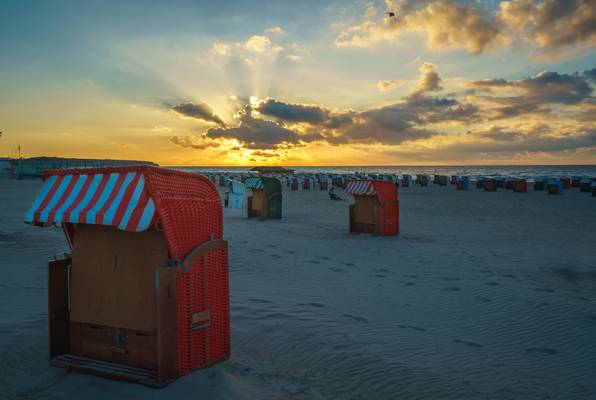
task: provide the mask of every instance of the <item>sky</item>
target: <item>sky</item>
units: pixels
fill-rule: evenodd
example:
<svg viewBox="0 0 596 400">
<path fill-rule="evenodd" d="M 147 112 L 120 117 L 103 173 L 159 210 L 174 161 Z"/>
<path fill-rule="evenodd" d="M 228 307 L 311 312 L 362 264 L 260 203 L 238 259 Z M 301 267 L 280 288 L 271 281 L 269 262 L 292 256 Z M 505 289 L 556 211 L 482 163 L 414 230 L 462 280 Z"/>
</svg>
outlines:
<svg viewBox="0 0 596 400">
<path fill-rule="evenodd" d="M 20 145 L 22 156 L 50 156 L 148 160 L 164 165 L 238 166 L 243 165 L 449 165 L 596 164 L 596 2 L 592 0 L 522 0 L 500 1 L 447 0 L 329 1 L 127 1 L 6 1 L 0 10 L 0 155 L 8 156 Z"/>
</svg>

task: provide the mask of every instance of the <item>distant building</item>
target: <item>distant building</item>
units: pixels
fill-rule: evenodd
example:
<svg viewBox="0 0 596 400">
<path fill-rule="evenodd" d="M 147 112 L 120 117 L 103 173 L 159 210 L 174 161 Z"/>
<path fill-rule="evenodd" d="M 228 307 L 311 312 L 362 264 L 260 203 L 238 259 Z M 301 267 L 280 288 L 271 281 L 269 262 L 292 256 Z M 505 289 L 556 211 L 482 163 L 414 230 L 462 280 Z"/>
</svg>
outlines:
<svg viewBox="0 0 596 400">
<path fill-rule="evenodd" d="M 16 174 L 17 179 L 21 179 L 27 177 L 40 177 L 43 171 L 51 169 L 76 168 L 119 166 L 142 165 L 158 165 L 151 162 L 134 160 L 121 160 L 99 159 L 83 159 L 71 158 L 49 157 L 32 157 L 34 158 L 19 159 Z"/>
<path fill-rule="evenodd" d="M 11 159 L 6 157 L 0 157 L 0 171 L 5 170 L 10 170 L 11 168 Z"/>
<path fill-rule="evenodd" d="M 285 167 L 273 166 L 262 166 L 258 167 L 255 167 L 251 169 L 252 172 L 256 172 L 260 174 L 265 174 L 263 173 L 272 174 L 293 174 L 295 170 L 284 168 Z"/>
</svg>

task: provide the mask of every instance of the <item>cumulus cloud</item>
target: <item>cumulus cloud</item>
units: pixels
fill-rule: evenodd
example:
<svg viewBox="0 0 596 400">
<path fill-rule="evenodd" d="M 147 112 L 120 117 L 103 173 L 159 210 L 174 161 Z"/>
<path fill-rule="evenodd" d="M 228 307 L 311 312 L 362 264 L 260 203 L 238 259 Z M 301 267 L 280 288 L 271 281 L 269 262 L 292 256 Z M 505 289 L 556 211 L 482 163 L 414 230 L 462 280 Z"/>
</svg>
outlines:
<svg viewBox="0 0 596 400">
<path fill-rule="evenodd" d="M 592 68 L 594 69 L 584 71 L 583 74 L 583 76 L 589 80 L 591 80 L 593 84 L 596 84 L 596 68 Z"/>
<path fill-rule="evenodd" d="M 188 102 L 168 107 L 177 114 L 183 117 L 196 119 L 208 122 L 212 122 L 222 126 L 226 125 L 223 121 L 215 112 L 210 106 L 205 103 L 199 103 Z"/>
<path fill-rule="evenodd" d="M 442 81 L 439 75 L 437 70 L 437 66 L 431 63 L 426 62 L 419 68 L 420 76 L 415 95 L 419 95 L 423 94 L 427 92 L 436 91 L 442 90 L 441 81 Z"/>
<path fill-rule="evenodd" d="M 320 123 L 326 120 L 329 115 L 329 111 L 319 106 L 296 104 L 290 104 L 278 101 L 272 98 L 268 98 L 260 102 L 253 108 L 262 114 L 278 118 L 286 121 L 295 122 L 306 122 L 314 124 Z"/>
<path fill-rule="evenodd" d="M 386 91 L 395 89 L 403 85 L 405 81 L 397 80 L 382 80 L 377 82 L 377 89 L 380 91 Z"/>
<path fill-rule="evenodd" d="M 284 34 L 285 32 L 282 27 L 278 26 L 272 26 L 274 27 L 267 28 L 265 31 L 265 32 L 275 34 Z"/>
<path fill-rule="evenodd" d="M 530 0 L 501 1 L 498 16 L 503 25 L 546 50 L 556 50 L 566 47 L 582 44 L 592 46 L 596 44 L 596 3 L 592 0 L 547 0 L 537 2 Z"/>
<path fill-rule="evenodd" d="M 452 0 L 439 0 L 434 2 L 424 1 L 387 1 L 387 9 L 396 11 L 396 17 L 379 20 L 378 13 L 373 5 L 369 4 L 363 20 L 360 24 L 348 28 L 339 34 L 335 41 L 337 47 L 367 47 L 383 41 L 397 41 L 401 35 L 412 32 L 417 32 L 425 34 L 427 39 L 427 46 L 431 49 L 464 49 L 473 54 L 479 54 L 496 45 L 499 40 L 499 29 L 495 18 L 487 14 L 482 10 L 459 4 Z"/>
<path fill-rule="evenodd" d="M 270 158 L 277 154 L 287 155 L 287 150 L 315 143 L 333 145 L 376 145 L 424 148 L 428 146 L 453 155 L 514 154 L 525 152 L 592 151 L 596 152 L 596 137 L 595 120 L 596 100 L 592 95 L 595 69 L 569 74 L 547 71 L 525 78 L 514 80 L 497 78 L 467 82 L 471 90 L 462 94 L 440 95 L 444 83 L 435 64 L 425 63 L 421 66 L 418 83 L 410 94 L 387 105 L 361 110 L 338 110 L 315 104 L 292 103 L 272 98 L 256 99 L 236 98 L 240 110 L 233 121 L 210 128 L 194 141 L 191 137 L 172 137 L 172 142 L 187 148 L 205 149 L 228 140 L 236 140 L 240 145 L 228 151 L 251 150 L 251 157 Z M 201 110 L 208 110 L 210 115 L 216 114 L 207 104 Z M 498 125 L 486 126 L 497 119 Z"/>
<path fill-rule="evenodd" d="M 589 46 L 596 44 L 596 3 L 592 0 L 521 0 L 501 1 L 497 10 L 489 10 L 479 2 L 451 0 L 387 0 L 386 9 L 396 12 L 396 17 L 381 18 L 374 4 L 369 4 L 360 23 L 346 28 L 336 37 L 335 45 L 339 47 L 369 47 L 381 42 L 398 41 L 402 35 L 414 32 L 422 33 L 426 36 L 428 48 L 433 50 L 456 49 L 463 49 L 472 54 L 480 54 L 488 50 L 500 48 L 515 43 L 520 39 L 546 52 L 551 52 L 580 45 Z"/>
<path fill-rule="evenodd" d="M 170 138 L 171 142 L 184 148 L 188 148 L 200 150 L 204 150 L 208 148 L 214 148 L 219 147 L 222 145 L 215 141 L 207 141 L 197 142 L 195 138 L 188 136 L 174 136 Z"/>
<path fill-rule="evenodd" d="M 592 99 L 591 94 L 593 90 L 588 81 L 590 74 L 588 70 L 582 75 L 578 73 L 572 74 L 562 74 L 545 70 L 531 77 L 514 81 L 509 81 L 502 79 L 493 79 L 470 82 L 473 88 L 481 92 L 489 92 L 507 90 L 514 95 L 489 97 L 484 99 L 501 106 L 494 109 L 496 113 L 495 118 L 508 118 L 538 111 L 550 112 L 542 106 L 557 104 L 572 105 Z"/>
<path fill-rule="evenodd" d="M 242 143 L 246 148 L 255 149 L 274 149 L 281 145 L 298 145 L 303 141 L 312 141 L 316 139 L 317 135 L 303 136 L 292 130 L 285 127 L 281 124 L 273 121 L 252 117 L 252 107 L 249 103 L 238 114 L 238 124 L 232 127 L 212 128 L 207 131 L 206 137 L 214 139 L 226 138 L 229 139 L 235 139 Z"/>
</svg>

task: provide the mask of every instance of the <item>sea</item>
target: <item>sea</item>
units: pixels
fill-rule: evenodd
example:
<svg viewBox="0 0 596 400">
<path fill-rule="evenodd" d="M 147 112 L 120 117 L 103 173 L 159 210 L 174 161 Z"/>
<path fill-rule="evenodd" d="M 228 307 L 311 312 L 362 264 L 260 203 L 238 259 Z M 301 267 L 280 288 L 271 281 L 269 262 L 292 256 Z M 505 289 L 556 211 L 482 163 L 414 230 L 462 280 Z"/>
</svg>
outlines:
<svg viewBox="0 0 596 400">
<path fill-rule="evenodd" d="M 413 175 L 425 174 L 434 175 L 460 175 L 474 177 L 482 176 L 487 177 L 524 178 L 529 179 L 547 177 L 570 177 L 575 176 L 596 178 L 596 165 L 516 165 L 514 166 L 312 166 L 286 167 L 294 170 L 296 174 L 304 173 L 327 174 L 352 174 L 356 173 L 373 174 L 395 174 L 400 175 L 404 174 Z M 252 167 L 209 167 L 193 166 L 191 167 L 172 167 L 190 172 L 217 173 L 248 173 Z"/>
</svg>

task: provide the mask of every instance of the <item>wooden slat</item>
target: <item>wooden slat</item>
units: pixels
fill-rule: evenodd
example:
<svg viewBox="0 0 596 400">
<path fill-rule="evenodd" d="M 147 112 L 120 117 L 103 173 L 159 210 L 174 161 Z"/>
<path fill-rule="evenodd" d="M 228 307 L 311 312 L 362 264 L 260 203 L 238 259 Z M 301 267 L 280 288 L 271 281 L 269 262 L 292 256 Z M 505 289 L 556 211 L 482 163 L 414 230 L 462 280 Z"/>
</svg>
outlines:
<svg viewBox="0 0 596 400">
<path fill-rule="evenodd" d="M 70 333 L 69 320 L 68 297 L 68 265 L 70 265 L 70 259 L 58 260 L 49 262 L 48 267 L 48 301 L 49 345 L 49 353 L 50 359 L 58 355 L 70 352 Z"/>
<path fill-rule="evenodd" d="M 157 273 L 157 349 L 158 381 L 163 382 L 178 376 L 178 349 L 176 295 L 177 291 L 176 284 L 176 276 L 183 271 L 178 267 L 169 267 L 167 268 L 158 268 Z"/>
</svg>

